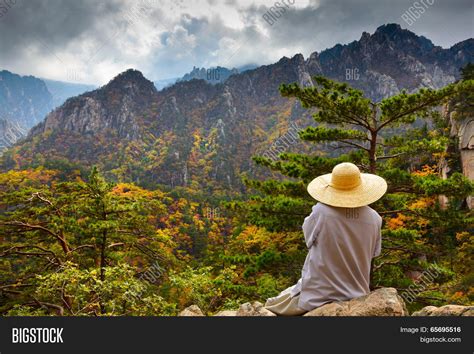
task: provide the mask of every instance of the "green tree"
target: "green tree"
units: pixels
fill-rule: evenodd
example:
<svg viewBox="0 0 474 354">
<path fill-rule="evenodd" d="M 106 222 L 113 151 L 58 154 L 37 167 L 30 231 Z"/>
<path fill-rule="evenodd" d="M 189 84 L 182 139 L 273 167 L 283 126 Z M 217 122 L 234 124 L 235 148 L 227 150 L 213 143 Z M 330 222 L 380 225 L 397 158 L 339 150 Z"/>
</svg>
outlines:
<svg viewBox="0 0 474 354">
<path fill-rule="evenodd" d="M 143 272 L 158 261 L 164 268 L 174 262 L 172 239 L 159 232 L 158 223 L 153 221 L 166 212 L 162 194 L 143 190 L 133 185 L 123 184 L 114 185 L 105 181 L 94 167 L 87 181 L 61 182 L 54 178 L 54 173 L 46 171 L 35 172 L 21 171 L 12 171 L 0 176 L 0 234 L 4 241 L 0 247 L 0 258 L 2 269 L 2 303 L 5 309 L 16 303 L 46 303 L 71 309 L 75 300 L 74 295 L 62 299 L 64 303 L 55 303 L 49 298 L 33 300 L 40 284 L 38 275 L 55 279 L 53 274 L 74 270 L 89 279 L 93 278 L 104 286 L 108 286 L 107 272 L 113 274 L 113 268 L 125 262 L 133 264 L 137 273 Z M 100 313 L 107 313 L 106 301 L 101 297 L 97 297 Z M 120 273 L 120 277 L 131 273 L 128 271 Z"/>
</svg>

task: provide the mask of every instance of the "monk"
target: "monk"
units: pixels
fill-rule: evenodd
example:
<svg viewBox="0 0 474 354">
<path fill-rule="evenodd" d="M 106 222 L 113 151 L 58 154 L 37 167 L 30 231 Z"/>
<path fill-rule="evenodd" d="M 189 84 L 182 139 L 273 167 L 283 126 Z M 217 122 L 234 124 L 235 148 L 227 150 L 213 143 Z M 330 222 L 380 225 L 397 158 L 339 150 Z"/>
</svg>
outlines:
<svg viewBox="0 0 474 354">
<path fill-rule="evenodd" d="M 302 271 L 301 277 L 295 285 L 286 289 L 277 296 L 266 301 L 265 308 L 279 315 L 301 315 L 329 302 L 348 300 L 368 294 L 372 259 L 381 253 L 381 231 L 382 217 L 368 205 L 383 197 L 387 189 L 387 182 L 382 178 L 372 174 L 361 173 L 358 167 L 351 163 L 341 163 L 334 167 L 332 173 L 317 177 L 308 186 L 308 193 L 319 202 L 313 207 L 310 215 L 305 218 L 302 228 L 308 252 Z"/>
</svg>

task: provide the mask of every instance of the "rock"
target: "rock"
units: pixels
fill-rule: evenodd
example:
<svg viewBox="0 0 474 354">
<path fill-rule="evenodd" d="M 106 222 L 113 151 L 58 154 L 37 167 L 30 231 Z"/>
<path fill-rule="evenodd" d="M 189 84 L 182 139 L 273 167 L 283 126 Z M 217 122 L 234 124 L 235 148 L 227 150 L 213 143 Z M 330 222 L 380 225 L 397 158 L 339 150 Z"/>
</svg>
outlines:
<svg viewBox="0 0 474 354">
<path fill-rule="evenodd" d="M 18 122 L 14 122 L 7 119 L 0 118 L 0 154 L 3 149 L 5 149 L 14 144 L 20 139 L 26 135 L 27 130 L 21 127 Z"/>
<path fill-rule="evenodd" d="M 474 178 L 474 118 L 470 117 L 469 119 L 464 119 L 461 125 L 460 130 L 460 138 L 459 142 L 461 154 L 461 161 L 463 174 L 472 181 Z M 470 195 L 472 196 L 468 196 L 466 200 L 469 208 L 472 209 L 474 208 L 474 196 Z"/>
<path fill-rule="evenodd" d="M 230 317 L 237 316 L 237 311 L 235 310 L 222 310 L 224 311 L 220 311 L 213 316 L 222 317 Z"/>
<path fill-rule="evenodd" d="M 364 296 L 346 301 L 339 301 L 326 304 L 307 313 L 303 316 L 408 316 L 409 314 L 403 300 L 394 288 L 380 288 Z M 440 307 L 428 306 L 412 314 L 414 316 L 474 316 L 474 306 L 448 305 Z M 218 312 L 213 316 L 222 317 L 236 317 L 240 316 L 244 317 L 261 316 L 277 316 L 265 308 L 263 304 L 257 301 L 242 304 L 238 310 L 223 310 Z M 191 305 L 180 312 L 178 316 L 187 316 L 192 317 L 201 316 L 205 316 L 199 307 L 195 305 Z"/>
<path fill-rule="evenodd" d="M 474 178 L 474 117 L 459 117 L 457 112 L 448 105 L 444 114 L 449 119 L 451 127 L 450 135 L 458 140 L 458 148 L 461 156 L 461 167 L 464 175 L 472 181 Z M 467 196 L 466 201 L 469 209 L 474 209 L 474 196 Z M 447 165 L 444 169 L 448 170 Z M 443 178 L 447 178 L 444 175 Z"/>
<path fill-rule="evenodd" d="M 430 306 L 425 307 L 418 311 L 413 313 L 412 316 L 474 316 L 474 306 L 449 305 L 445 305 L 440 307 Z"/>
<path fill-rule="evenodd" d="M 349 316 L 349 312 L 348 309 L 343 302 L 334 302 L 322 306 L 311 311 L 303 315 L 306 316 Z"/>
<path fill-rule="evenodd" d="M 0 118 L 7 120 L 13 125 L 18 126 L 27 131 L 32 127 L 41 122 L 44 118 L 53 108 L 53 98 L 44 81 L 32 76 L 22 76 L 0 69 Z"/>
<path fill-rule="evenodd" d="M 259 302 L 255 301 L 251 303 L 248 302 L 241 305 L 239 309 L 236 313 L 236 316 L 276 316 L 274 313 L 264 308 L 263 304 Z"/>
<path fill-rule="evenodd" d="M 249 302 L 242 304 L 238 310 L 223 310 L 218 312 L 213 316 L 222 317 L 232 317 L 241 316 L 245 317 L 258 316 L 276 316 L 275 314 L 268 310 L 264 308 L 263 304 L 257 301 L 251 303 Z M 197 305 L 192 305 L 180 312 L 178 316 L 205 316 Z"/>
<path fill-rule="evenodd" d="M 157 92 L 152 82 L 143 77 L 142 73 L 136 70 L 130 69 L 118 75 L 106 85 L 100 88 L 69 99 L 61 106 L 48 114 L 41 123 L 30 130 L 29 136 L 45 133 L 50 130 L 64 133 L 68 135 L 75 134 L 86 136 L 104 134 L 106 135 L 113 131 L 120 138 L 128 140 L 137 140 L 142 137 L 138 117 L 150 107 Z"/>
<path fill-rule="evenodd" d="M 177 315 L 183 317 L 200 317 L 205 316 L 201 310 L 197 305 L 191 305 L 183 310 Z"/>
<path fill-rule="evenodd" d="M 317 308 L 305 314 L 304 316 L 406 316 L 408 313 L 404 302 L 397 292 L 395 288 L 380 288 L 364 296 L 347 301 L 340 301 L 327 304 Z"/>
</svg>

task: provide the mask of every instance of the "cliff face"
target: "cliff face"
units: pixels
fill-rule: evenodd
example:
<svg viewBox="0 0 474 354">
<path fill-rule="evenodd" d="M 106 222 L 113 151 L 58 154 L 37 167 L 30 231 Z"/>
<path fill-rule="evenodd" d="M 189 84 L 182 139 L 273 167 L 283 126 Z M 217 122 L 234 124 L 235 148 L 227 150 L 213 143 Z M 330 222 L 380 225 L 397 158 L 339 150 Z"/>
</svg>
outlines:
<svg viewBox="0 0 474 354">
<path fill-rule="evenodd" d="M 5 149 L 24 137 L 29 129 L 40 122 L 52 108 L 52 97 L 46 86 L 42 80 L 29 76 L 20 76 L 4 70 L 0 72 L 0 153 Z"/>
<path fill-rule="evenodd" d="M 21 76 L 4 70 L 0 72 L 0 121 L 0 150 L 10 146 L 26 135 L 29 129 L 41 122 L 45 117 L 53 108 L 63 104 L 65 100 L 69 97 L 75 96 L 88 90 L 92 90 L 94 87 L 90 85 L 84 85 L 48 80 L 44 80 L 31 76 Z"/>
<path fill-rule="evenodd" d="M 115 78 L 101 89 L 95 90 L 66 101 L 63 105 L 49 114 L 43 122 L 31 130 L 30 136 L 38 135 L 50 131 L 69 131 L 81 134 L 115 134 L 122 138 L 131 140 L 140 138 L 140 131 L 137 119 L 141 112 L 147 109 L 153 100 L 156 90 L 152 82 L 145 79 L 141 73 L 135 70 L 128 70 Z"/>
<path fill-rule="evenodd" d="M 45 84 L 42 80 L 29 76 L 22 76 L 14 74 L 8 71 L 0 71 L 0 118 L 9 120 L 17 123 L 26 130 L 40 122 L 52 108 L 52 97 Z"/>
<path fill-rule="evenodd" d="M 474 117 L 470 117 L 461 122 L 459 132 L 459 147 L 461 151 L 461 158 L 463 170 L 465 174 L 469 179 L 474 180 Z M 470 197 L 469 202 L 469 207 L 472 208 L 474 199 L 473 197 Z"/>
<path fill-rule="evenodd" d="M 87 166 L 98 163 L 105 172 L 118 178 L 147 184 L 186 185 L 194 182 L 202 188 L 239 188 L 241 172 L 254 172 L 250 156 L 264 153 L 276 139 L 288 131 L 290 123 L 296 123 L 302 128 L 312 120 L 296 101 L 280 97 L 278 89 L 281 83 L 297 82 L 305 86 L 312 85 L 312 75 L 323 75 L 364 90 L 367 96 L 376 100 L 395 94 L 403 88 L 412 91 L 423 86 L 438 88 L 458 78 L 458 72 L 468 61 L 473 61 L 474 42 L 471 38 L 446 50 L 436 46 L 427 39 L 394 25 L 382 26 L 373 34 L 364 33 L 359 41 L 333 47 L 320 53 L 313 53 L 306 60 L 300 53 L 291 58 L 284 57 L 276 63 L 229 76 L 225 82 L 213 85 L 203 80 L 182 81 L 157 92 L 152 83 L 135 70 L 128 70 L 100 89 L 70 99 L 46 117 L 45 121 L 33 129 L 25 142 L 12 151 L 22 156 L 15 161 L 26 167 L 39 155 L 46 160 L 67 159 L 71 162 Z M 7 160 L 3 168 L 13 168 L 13 159 Z M 303 149 L 296 144 L 290 149 Z"/>
<path fill-rule="evenodd" d="M 451 136 L 456 137 L 458 142 L 458 147 L 461 157 L 461 166 L 464 175 L 471 180 L 474 180 L 474 117 L 472 116 L 463 117 L 460 119 L 452 112 L 448 112 L 448 118 L 451 123 Z M 470 196 L 465 199 L 470 210 L 474 208 L 474 196 Z M 443 170 L 446 174 L 450 171 L 447 167 Z"/>
<path fill-rule="evenodd" d="M 428 39 L 422 36 L 418 36 L 412 32 L 401 29 L 399 25 L 391 24 L 379 27 L 374 34 L 363 33 L 359 41 L 355 41 L 347 45 L 337 45 L 331 49 L 322 52 L 319 56 L 319 61 L 324 75 L 337 80 L 350 82 L 354 86 L 363 90 L 371 99 L 378 100 L 396 93 L 403 89 L 411 91 L 421 87 L 439 88 L 459 78 L 459 69 L 473 60 L 474 40 L 470 39 L 457 44 L 449 49 L 444 49 L 435 45 Z"/>
<path fill-rule="evenodd" d="M 20 139 L 26 135 L 26 130 L 21 127 L 17 124 L 10 121 L 6 119 L 0 119 L 0 153 L 6 149 Z"/>
</svg>

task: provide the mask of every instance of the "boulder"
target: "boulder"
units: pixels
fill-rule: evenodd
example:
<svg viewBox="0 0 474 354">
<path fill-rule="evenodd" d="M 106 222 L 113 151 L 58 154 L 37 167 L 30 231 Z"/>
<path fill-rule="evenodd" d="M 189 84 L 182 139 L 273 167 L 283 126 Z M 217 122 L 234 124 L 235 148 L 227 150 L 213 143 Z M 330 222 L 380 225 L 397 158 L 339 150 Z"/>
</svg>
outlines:
<svg viewBox="0 0 474 354">
<path fill-rule="evenodd" d="M 276 316 L 274 313 L 264 308 L 263 304 L 257 301 L 253 301 L 255 302 L 249 303 L 249 302 L 242 304 L 236 313 L 236 316 Z"/>
<path fill-rule="evenodd" d="M 395 288 L 380 288 L 364 296 L 347 301 L 340 301 L 327 304 L 317 308 L 305 314 L 304 316 L 407 316 L 408 314 L 404 301 L 398 294 Z"/>
<path fill-rule="evenodd" d="M 381 288 L 371 292 L 367 295 L 347 301 L 339 301 L 326 304 L 307 313 L 303 316 L 408 316 L 409 314 L 403 300 L 394 288 Z M 413 313 L 413 316 L 474 316 L 474 306 L 446 305 L 441 307 L 429 306 L 425 307 L 419 311 Z M 266 309 L 262 303 L 255 301 L 242 304 L 238 310 L 223 310 L 218 312 L 213 316 L 224 317 L 232 317 L 241 316 L 245 317 L 258 316 L 276 316 L 274 313 Z M 205 316 L 198 306 L 192 305 L 180 312 L 178 316 Z"/>
<path fill-rule="evenodd" d="M 201 310 L 197 305 L 192 305 L 182 310 L 178 315 L 178 316 L 193 317 L 200 317 L 205 316 Z"/>
<path fill-rule="evenodd" d="M 412 316 L 474 316 L 474 306 L 449 305 L 445 305 L 440 307 L 430 306 L 425 307 L 420 310 L 413 313 Z"/>
<path fill-rule="evenodd" d="M 237 316 L 237 310 L 223 310 L 218 312 L 213 316 L 224 317 L 230 317 Z"/>
</svg>

